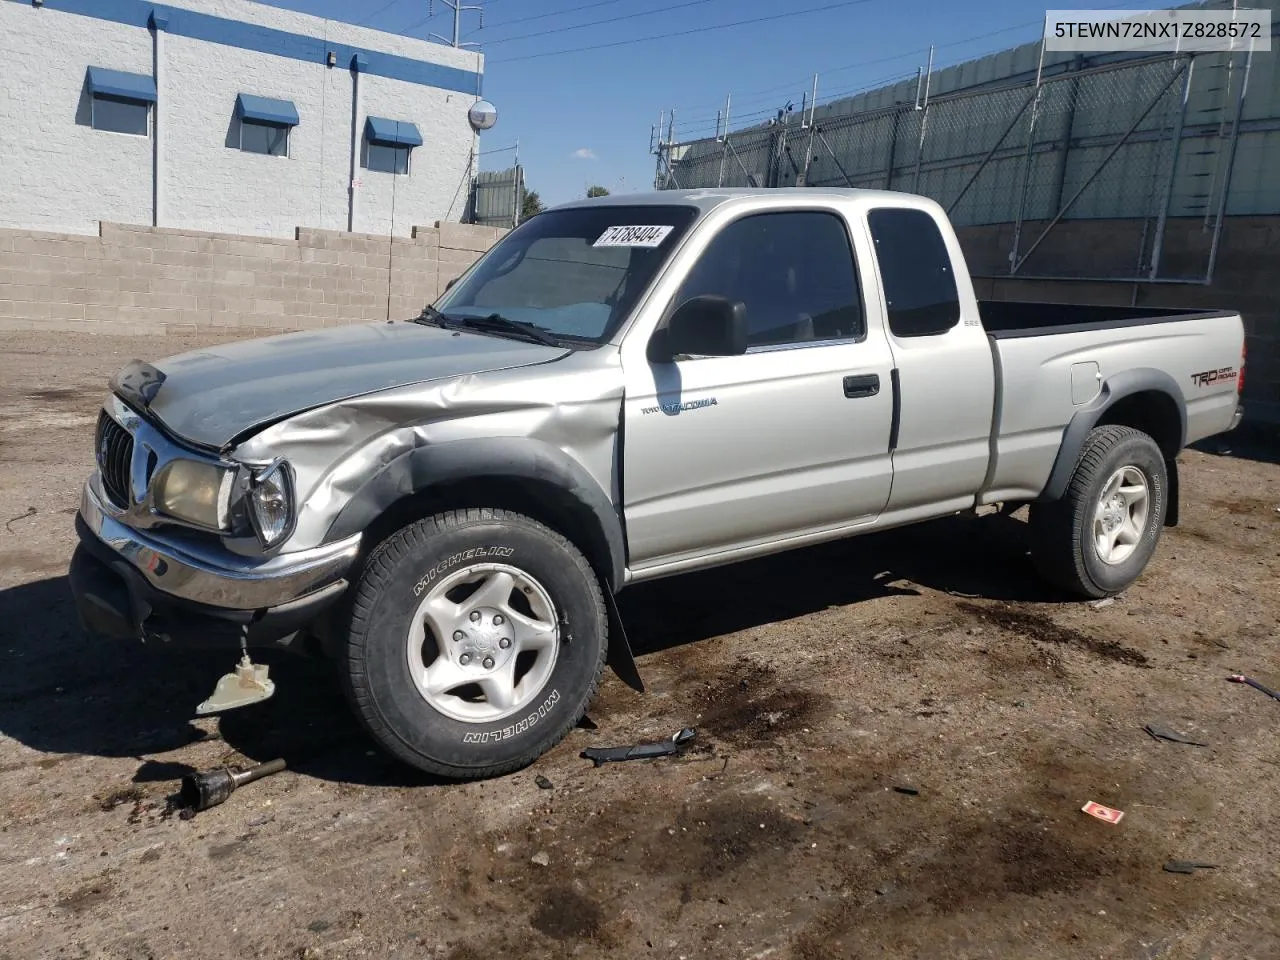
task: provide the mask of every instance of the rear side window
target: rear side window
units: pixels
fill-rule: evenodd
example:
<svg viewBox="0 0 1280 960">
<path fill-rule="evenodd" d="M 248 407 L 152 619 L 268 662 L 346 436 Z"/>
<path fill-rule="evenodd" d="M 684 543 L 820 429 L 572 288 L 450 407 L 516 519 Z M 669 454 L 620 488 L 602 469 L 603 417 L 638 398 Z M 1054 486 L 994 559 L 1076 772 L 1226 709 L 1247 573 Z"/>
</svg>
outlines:
<svg viewBox="0 0 1280 960">
<path fill-rule="evenodd" d="M 960 306 L 951 260 L 941 233 L 933 217 L 923 210 L 884 208 L 869 211 L 868 219 L 888 308 L 888 322 L 893 336 L 901 338 L 937 335 L 952 329 L 959 322 Z"/>
</svg>

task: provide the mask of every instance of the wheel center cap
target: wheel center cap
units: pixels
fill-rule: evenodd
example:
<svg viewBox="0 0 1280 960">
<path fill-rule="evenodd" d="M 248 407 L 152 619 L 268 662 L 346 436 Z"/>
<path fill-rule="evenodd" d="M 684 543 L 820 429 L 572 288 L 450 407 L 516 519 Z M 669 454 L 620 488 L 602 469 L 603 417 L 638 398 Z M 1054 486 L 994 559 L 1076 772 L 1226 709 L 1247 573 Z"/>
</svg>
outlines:
<svg viewBox="0 0 1280 960">
<path fill-rule="evenodd" d="M 496 609 L 485 607 L 473 609 L 454 634 L 455 654 L 460 664 L 486 672 L 496 670 L 505 665 L 511 657 L 515 648 L 514 631 L 508 617 Z"/>
</svg>

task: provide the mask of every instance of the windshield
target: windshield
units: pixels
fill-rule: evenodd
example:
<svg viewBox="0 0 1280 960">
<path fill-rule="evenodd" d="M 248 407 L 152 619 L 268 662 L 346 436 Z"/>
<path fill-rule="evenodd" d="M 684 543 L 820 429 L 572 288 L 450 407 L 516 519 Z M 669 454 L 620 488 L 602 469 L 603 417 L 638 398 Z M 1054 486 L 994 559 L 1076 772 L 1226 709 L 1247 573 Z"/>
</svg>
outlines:
<svg viewBox="0 0 1280 960">
<path fill-rule="evenodd" d="M 498 243 L 477 266 L 434 305 L 448 319 L 485 318 L 497 314 L 508 320 L 537 326 L 553 336 L 603 342 L 615 332 L 698 213 L 693 206 L 610 205 L 548 211 L 531 218 Z"/>
</svg>

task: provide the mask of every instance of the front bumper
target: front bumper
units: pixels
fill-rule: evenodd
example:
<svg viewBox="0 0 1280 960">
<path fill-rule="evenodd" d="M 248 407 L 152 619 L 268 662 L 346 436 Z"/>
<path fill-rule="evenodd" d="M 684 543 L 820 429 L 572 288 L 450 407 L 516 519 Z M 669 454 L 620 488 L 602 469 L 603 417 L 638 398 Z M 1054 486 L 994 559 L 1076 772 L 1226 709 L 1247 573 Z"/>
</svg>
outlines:
<svg viewBox="0 0 1280 960">
<path fill-rule="evenodd" d="M 81 542 L 73 557 L 69 577 L 82 624 L 93 633 L 186 646 L 237 646 L 242 638 L 251 646 L 273 645 L 289 638 L 331 605 L 346 589 L 345 575 L 358 555 L 360 536 L 312 550 L 257 559 L 185 544 L 179 546 L 133 529 L 111 517 L 91 479 L 85 487 L 76 526 Z"/>
</svg>

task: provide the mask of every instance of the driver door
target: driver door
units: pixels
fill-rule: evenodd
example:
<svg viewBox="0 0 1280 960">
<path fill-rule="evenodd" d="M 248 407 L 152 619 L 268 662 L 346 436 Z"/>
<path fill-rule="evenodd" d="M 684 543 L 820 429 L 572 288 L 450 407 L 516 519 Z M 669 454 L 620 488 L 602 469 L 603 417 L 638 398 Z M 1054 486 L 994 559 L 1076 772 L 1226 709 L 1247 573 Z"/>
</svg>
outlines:
<svg viewBox="0 0 1280 960">
<path fill-rule="evenodd" d="M 833 211 L 810 209 L 751 214 L 723 225 L 686 276 L 669 308 L 706 293 L 744 302 L 749 335 L 746 355 L 679 358 L 671 363 L 654 363 L 635 351 L 624 355 L 623 491 L 630 567 L 637 573 L 784 540 L 874 522 L 888 501 L 892 476 L 889 442 L 892 415 L 891 352 L 881 330 L 868 333 L 848 223 Z"/>
</svg>

